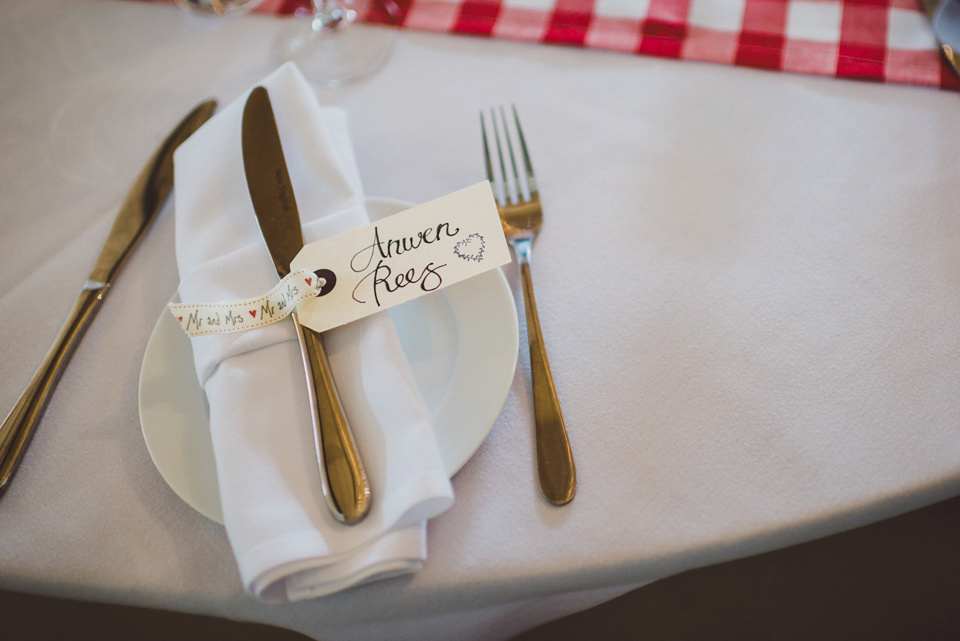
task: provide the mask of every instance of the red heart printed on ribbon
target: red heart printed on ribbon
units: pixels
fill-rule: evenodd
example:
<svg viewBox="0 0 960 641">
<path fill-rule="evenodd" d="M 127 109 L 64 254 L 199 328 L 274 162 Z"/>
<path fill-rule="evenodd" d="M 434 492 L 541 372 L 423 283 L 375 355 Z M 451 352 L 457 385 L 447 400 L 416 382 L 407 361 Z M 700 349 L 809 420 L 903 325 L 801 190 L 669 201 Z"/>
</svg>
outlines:
<svg viewBox="0 0 960 641">
<path fill-rule="evenodd" d="M 256 310 L 249 310 L 250 315 L 254 318 L 256 318 Z"/>
</svg>

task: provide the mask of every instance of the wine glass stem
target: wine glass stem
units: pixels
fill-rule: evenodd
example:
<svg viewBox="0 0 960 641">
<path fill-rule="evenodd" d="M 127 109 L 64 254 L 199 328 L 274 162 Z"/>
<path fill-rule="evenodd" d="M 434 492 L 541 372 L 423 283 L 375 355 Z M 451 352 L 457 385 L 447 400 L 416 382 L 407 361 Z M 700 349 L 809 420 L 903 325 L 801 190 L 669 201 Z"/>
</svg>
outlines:
<svg viewBox="0 0 960 641">
<path fill-rule="evenodd" d="M 312 0 L 314 15 L 312 26 L 313 30 L 319 32 L 332 30 L 346 26 L 344 23 L 354 22 L 357 13 L 347 7 L 345 0 Z"/>
</svg>

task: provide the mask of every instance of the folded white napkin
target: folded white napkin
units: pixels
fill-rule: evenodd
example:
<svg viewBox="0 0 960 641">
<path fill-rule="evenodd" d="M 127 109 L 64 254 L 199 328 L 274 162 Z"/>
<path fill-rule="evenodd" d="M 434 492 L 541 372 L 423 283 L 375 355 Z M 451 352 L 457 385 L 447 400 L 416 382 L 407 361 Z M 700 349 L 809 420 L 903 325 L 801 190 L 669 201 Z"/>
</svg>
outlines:
<svg viewBox="0 0 960 641">
<path fill-rule="evenodd" d="M 359 525 L 345 526 L 331 516 L 322 496 L 302 362 L 291 319 L 252 331 L 192 338 L 197 375 L 207 395 L 225 525 L 246 589 L 266 601 L 294 600 L 327 594 L 370 580 L 418 570 L 425 559 L 425 521 L 451 506 L 453 499 L 430 420 L 388 316 L 382 312 L 324 334 L 338 388 L 368 474 L 372 495 L 370 514 Z M 214 117 L 179 148 L 175 155 L 176 250 L 181 283 L 178 291 L 183 302 L 211 302 L 249 298 L 266 292 L 279 281 L 248 196 L 241 150 L 241 122 L 246 92 Z M 260 82 L 269 92 L 303 225 L 305 243 L 368 223 L 343 111 L 322 107 L 295 65 L 288 63 Z"/>
</svg>

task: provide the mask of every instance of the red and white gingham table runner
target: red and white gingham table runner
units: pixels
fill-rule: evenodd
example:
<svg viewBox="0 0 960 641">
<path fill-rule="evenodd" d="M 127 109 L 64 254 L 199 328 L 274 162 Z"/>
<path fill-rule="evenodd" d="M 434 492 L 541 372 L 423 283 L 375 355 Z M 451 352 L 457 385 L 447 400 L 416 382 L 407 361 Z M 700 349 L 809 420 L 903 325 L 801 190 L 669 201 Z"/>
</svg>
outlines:
<svg viewBox="0 0 960 641">
<path fill-rule="evenodd" d="M 368 21 L 417 29 L 606 49 L 630 53 L 738 65 L 747 67 L 960 90 L 960 82 L 943 59 L 919 0 L 382 0 L 364 17 Z M 290 15 L 309 6 L 309 0 L 265 0 L 256 11 Z"/>
</svg>

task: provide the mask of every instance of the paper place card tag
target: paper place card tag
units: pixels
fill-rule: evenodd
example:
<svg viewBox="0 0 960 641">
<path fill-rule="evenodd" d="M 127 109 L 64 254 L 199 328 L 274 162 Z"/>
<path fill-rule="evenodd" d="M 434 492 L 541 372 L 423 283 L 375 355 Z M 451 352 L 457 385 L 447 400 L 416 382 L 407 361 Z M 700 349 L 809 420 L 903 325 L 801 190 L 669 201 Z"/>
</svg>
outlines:
<svg viewBox="0 0 960 641">
<path fill-rule="evenodd" d="M 189 336 L 236 332 L 252 329 L 275 323 L 297 310 L 301 324 L 321 332 L 433 292 L 505 264 L 511 260 L 489 183 L 483 182 L 393 215 L 375 223 L 305 245 L 291 263 L 291 272 L 266 294 L 245 300 L 211 303 L 170 303 L 167 308 Z"/>
<path fill-rule="evenodd" d="M 291 263 L 291 269 L 309 271 L 326 270 L 336 281 L 335 287 L 321 298 L 309 298 L 300 303 L 298 312 L 301 324 L 321 332 L 431 293 L 510 262 L 511 258 L 489 182 L 484 181 L 360 228 L 305 245 Z"/>
</svg>

